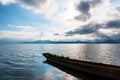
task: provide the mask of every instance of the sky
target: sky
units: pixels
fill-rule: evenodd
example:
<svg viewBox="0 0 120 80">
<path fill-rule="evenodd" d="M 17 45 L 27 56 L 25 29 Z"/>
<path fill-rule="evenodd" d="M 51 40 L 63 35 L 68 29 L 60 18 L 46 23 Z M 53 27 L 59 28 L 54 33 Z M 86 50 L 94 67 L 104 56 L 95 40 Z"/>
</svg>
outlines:
<svg viewBox="0 0 120 80">
<path fill-rule="evenodd" d="M 32 40 L 30 41 L 39 40 L 72 40 L 91 41 L 120 41 L 120 0 L 0 0 L 0 39 L 4 39 L 23 40 Z"/>
</svg>

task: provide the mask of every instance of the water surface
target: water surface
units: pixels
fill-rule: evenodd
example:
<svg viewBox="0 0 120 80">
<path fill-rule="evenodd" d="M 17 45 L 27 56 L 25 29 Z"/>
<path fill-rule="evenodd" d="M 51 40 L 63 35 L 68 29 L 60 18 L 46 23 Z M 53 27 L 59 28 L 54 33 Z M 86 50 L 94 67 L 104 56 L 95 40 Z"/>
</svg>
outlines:
<svg viewBox="0 0 120 80">
<path fill-rule="evenodd" d="M 120 44 L 7 44 L 3 45 L 0 45 L 0 80 L 83 80 L 79 78 L 79 79 L 73 76 L 58 69 L 48 64 L 43 63 L 44 60 L 45 62 L 45 59 L 42 54 L 42 53 L 47 52 L 60 55 L 68 56 L 73 59 L 76 59 L 89 61 L 103 63 L 107 64 L 118 65 L 120 66 Z"/>
</svg>

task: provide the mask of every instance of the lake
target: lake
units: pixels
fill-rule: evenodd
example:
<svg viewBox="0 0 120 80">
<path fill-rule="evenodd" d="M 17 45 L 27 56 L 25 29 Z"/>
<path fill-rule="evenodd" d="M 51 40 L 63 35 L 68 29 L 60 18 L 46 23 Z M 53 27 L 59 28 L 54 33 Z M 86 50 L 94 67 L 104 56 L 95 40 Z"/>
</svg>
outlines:
<svg viewBox="0 0 120 80">
<path fill-rule="evenodd" d="M 49 52 L 54 54 L 67 56 L 73 59 L 75 59 L 89 61 L 101 63 L 116 65 L 119 65 L 120 67 L 120 44 L 5 44 L 3 45 L 4 44 L 0 45 L 0 80 L 83 80 L 72 75 L 60 70 L 57 68 L 43 62 L 46 60 L 44 56 L 41 54 L 44 53 Z"/>
</svg>

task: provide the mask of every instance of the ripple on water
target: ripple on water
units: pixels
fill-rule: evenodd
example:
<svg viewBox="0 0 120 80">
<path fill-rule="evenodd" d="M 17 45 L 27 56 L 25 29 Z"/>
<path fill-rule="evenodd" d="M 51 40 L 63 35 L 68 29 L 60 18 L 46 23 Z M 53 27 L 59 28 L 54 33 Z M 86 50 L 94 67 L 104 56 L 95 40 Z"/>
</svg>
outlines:
<svg viewBox="0 0 120 80">
<path fill-rule="evenodd" d="M 72 80 L 76 79 L 72 76 L 59 70 L 54 67 L 47 64 L 44 64 L 43 62 L 45 58 L 42 55 L 42 53 L 47 52 L 49 52 L 60 55 L 69 56 L 70 58 L 77 59 L 92 61 L 96 62 L 105 63 L 109 64 L 120 65 L 120 44 L 16 44 L 12 45 L 0 45 L 0 80 L 44 80 L 44 79 L 48 80 L 52 79 L 67 80 L 67 79 Z"/>
</svg>

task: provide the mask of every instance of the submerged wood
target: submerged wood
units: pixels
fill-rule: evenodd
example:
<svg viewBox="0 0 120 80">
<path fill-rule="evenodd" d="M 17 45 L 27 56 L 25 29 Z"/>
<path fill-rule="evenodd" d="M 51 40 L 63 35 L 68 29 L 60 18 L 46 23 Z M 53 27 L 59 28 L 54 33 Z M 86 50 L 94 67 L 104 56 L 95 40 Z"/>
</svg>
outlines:
<svg viewBox="0 0 120 80">
<path fill-rule="evenodd" d="M 79 73 L 80 72 L 86 73 L 92 75 L 99 76 L 97 77 L 105 78 L 107 80 L 120 80 L 120 66 L 111 65 L 99 63 L 84 61 L 80 60 L 70 59 L 67 57 L 59 56 L 48 53 L 43 53 L 43 55 L 47 58 L 47 62 L 52 63 L 55 65 L 62 66 L 60 67 L 68 68 L 68 69 Z"/>
</svg>

